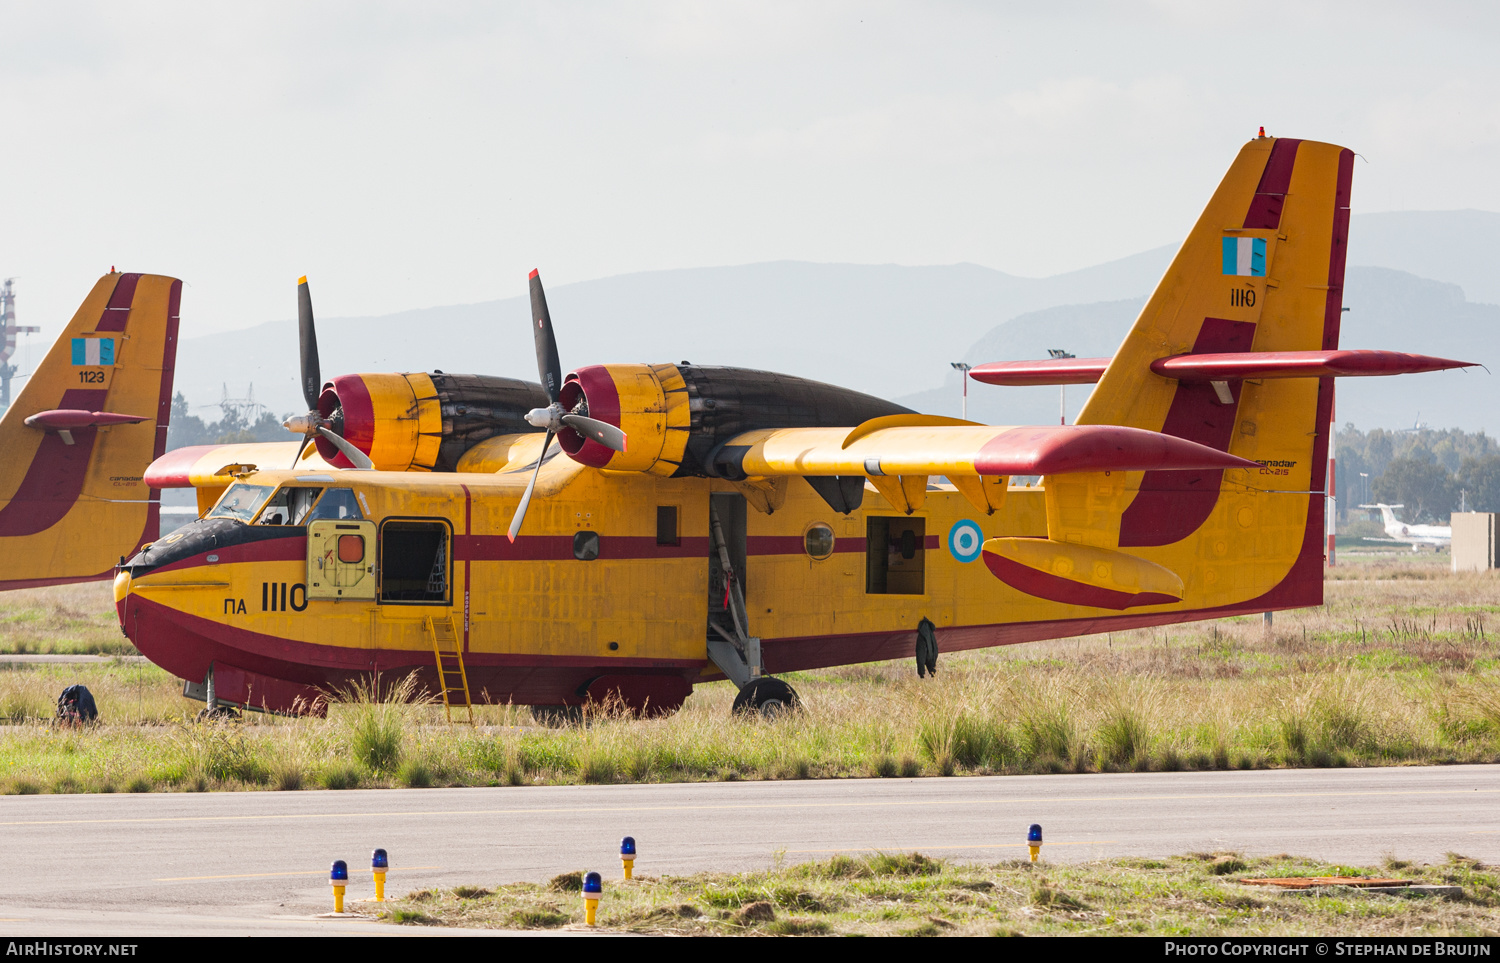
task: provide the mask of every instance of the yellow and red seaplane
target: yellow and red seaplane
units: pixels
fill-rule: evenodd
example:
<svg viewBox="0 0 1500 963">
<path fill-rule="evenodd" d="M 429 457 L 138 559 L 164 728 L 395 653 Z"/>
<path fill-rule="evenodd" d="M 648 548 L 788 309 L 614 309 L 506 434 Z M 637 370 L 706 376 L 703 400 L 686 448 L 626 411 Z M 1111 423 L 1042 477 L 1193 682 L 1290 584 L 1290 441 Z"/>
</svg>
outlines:
<svg viewBox="0 0 1500 963">
<path fill-rule="evenodd" d="M 540 384 L 447 372 L 345 375 L 321 381 L 308 284 L 299 285 L 305 414 L 287 422 L 302 443 L 181 449 L 156 460 L 146 477 L 152 487 L 194 486 L 202 517 L 122 562 L 114 589 L 121 625 L 140 650 L 213 704 L 293 711 L 357 677 L 418 675 L 451 706 L 490 702 L 569 708 L 613 698 L 642 713 L 675 711 L 696 684 L 726 678 L 739 687 L 738 708 L 768 711 L 797 701 L 778 672 L 911 656 L 921 635 L 950 651 L 1320 604 L 1327 449 L 1334 377 L 1460 367 L 1462 361 L 1338 351 L 1353 154 L 1322 142 L 1258 137 L 1244 146 L 1117 353 L 1095 374 L 1098 386 L 1075 426 L 998 427 L 921 414 L 869 395 L 782 374 L 680 363 L 604 364 L 563 371 L 539 275 L 529 279 Z"/>
</svg>

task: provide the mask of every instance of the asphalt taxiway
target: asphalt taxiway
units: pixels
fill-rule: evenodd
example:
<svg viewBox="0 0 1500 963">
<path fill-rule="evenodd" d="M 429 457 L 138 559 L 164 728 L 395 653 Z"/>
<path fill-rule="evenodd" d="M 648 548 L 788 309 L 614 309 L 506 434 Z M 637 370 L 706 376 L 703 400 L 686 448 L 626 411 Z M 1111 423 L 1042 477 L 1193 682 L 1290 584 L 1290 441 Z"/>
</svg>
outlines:
<svg viewBox="0 0 1500 963">
<path fill-rule="evenodd" d="M 0 825 L 7 843 L 0 935 L 435 934 L 434 930 L 319 917 L 331 909 L 328 864 L 341 857 L 351 866 L 350 902 L 372 894 L 369 854 L 377 846 L 390 851 L 392 893 L 427 887 L 545 880 L 564 871 L 589 868 L 617 878 L 619 839 L 630 834 L 639 842 L 638 874 L 738 871 L 861 851 L 917 851 L 968 861 L 997 861 L 1023 855 L 1028 824 L 1044 826 L 1043 858 L 1057 862 L 1221 850 L 1258 854 L 1286 852 L 1354 864 L 1377 864 L 1384 856 L 1435 862 L 1454 851 L 1489 862 L 1500 861 L 1500 766 L 708 783 L 651 785 L 181 794 L 0 796 Z"/>
</svg>

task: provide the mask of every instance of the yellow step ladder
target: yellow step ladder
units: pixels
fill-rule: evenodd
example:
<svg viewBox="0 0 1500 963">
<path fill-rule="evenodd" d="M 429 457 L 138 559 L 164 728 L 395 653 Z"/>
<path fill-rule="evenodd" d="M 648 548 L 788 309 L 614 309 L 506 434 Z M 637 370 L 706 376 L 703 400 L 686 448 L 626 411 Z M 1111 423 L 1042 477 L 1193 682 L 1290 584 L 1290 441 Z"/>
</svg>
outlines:
<svg viewBox="0 0 1500 963">
<path fill-rule="evenodd" d="M 452 709 L 461 707 L 467 714 L 467 721 L 472 726 L 474 721 L 465 667 L 463 662 L 460 639 L 449 616 L 435 618 L 427 615 L 425 622 L 427 632 L 432 641 L 442 699 L 447 719 L 450 724 L 453 720 Z"/>
</svg>

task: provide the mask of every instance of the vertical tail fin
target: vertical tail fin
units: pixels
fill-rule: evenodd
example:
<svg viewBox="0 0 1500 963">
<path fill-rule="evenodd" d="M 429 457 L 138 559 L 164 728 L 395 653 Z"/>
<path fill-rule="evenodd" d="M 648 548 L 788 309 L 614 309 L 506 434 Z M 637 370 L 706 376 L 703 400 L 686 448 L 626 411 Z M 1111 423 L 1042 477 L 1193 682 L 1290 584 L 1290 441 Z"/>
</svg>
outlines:
<svg viewBox="0 0 1500 963">
<path fill-rule="evenodd" d="M 181 281 L 156 275 L 110 273 L 99 280 L 0 421 L 0 589 L 108 578 L 119 557 L 156 537 L 159 524 L 159 491 L 145 486 L 145 468 L 164 451 L 171 406 Z"/>
<path fill-rule="evenodd" d="M 1302 493 L 1308 524 L 1315 513 L 1320 531 L 1324 500 L 1304 495 L 1324 488 L 1333 386 L 1331 377 L 1186 383 L 1152 373 L 1152 361 L 1178 354 L 1328 350 L 1338 347 L 1353 154 L 1345 148 L 1317 142 L 1258 137 L 1244 146 L 1104 374 L 1078 423 L 1127 425 L 1179 436 L 1262 463 L 1260 473 L 1236 472 L 1250 488 Z M 1224 480 L 1222 472 L 1148 472 L 1121 518 L 1120 547 L 1152 547 L 1177 543 L 1202 527 L 1215 509 Z M 1286 520 L 1300 531 L 1304 519 Z"/>
</svg>

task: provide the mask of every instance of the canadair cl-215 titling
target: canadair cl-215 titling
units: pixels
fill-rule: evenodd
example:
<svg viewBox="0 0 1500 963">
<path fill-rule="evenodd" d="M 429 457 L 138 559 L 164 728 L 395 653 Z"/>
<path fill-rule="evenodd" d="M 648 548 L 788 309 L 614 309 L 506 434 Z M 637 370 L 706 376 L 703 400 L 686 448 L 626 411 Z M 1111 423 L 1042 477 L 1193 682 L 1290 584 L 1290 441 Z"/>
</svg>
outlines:
<svg viewBox="0 0 1500 963">
<path fill-rule="evenodd" d="M 939 647 L 950 651 L 1320 604 L 1324 492 L 1333 378 L 1360 360 L 1338 350 L 1353 154 L 1332 144 L 1260 137 L 1245 145 L 1113 359 L 1075 426 L 997 427 L 920 414 L 865 394 L 781 374 L 685 364 L 600 364 L 563 372 L 539 275 L 531 274 L 532 323 L 542 384 L 440 373 L 319 376 L 308 286 L 301 284 L 303 384 L 310 412 L 288 423 L 304 443 L 180 449 L 152 464 L 151 485 L 196 487 L 203 516 L 122 563 L 114 588 L 121 625 L 140 651 L 213 701 L 290 711 L 357 677 L 417 675 L 450 705 L 484 701 L 558 708 L 615 698 L 634 711 L 672 712 L 697 684 L 726 677 L 740 688 L 737 707 L 767 710 L 797 698 L 773 673 L 910 656 L 921 620 L 931 620 Z M 1462 365 L 1414 355 L 1381 359 L 1381 375 Z M 1038 485 L 1010 484 L 1016 476 L 1042 476 Z"/>
</svg>

